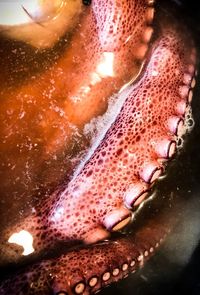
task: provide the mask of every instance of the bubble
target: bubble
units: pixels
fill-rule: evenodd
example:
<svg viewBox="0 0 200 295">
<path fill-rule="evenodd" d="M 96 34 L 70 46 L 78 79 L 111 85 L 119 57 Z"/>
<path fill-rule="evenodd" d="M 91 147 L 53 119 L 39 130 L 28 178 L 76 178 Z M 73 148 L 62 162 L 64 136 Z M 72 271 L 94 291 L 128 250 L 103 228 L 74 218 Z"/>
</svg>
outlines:
<svg viewBox="0 0 200 295">
<path fill-rule="evenodd" d="M 177 147 L 178 151 L 182 148 L 183 148 L 184 143 L 185 135 L 189 133 L 193 130 L 195 123 L 192 112 L 192 109 L 190 105 L 186 110 L 185 118 L 184 122 L 183 131 L 178 137 L 177 135 L 176 144 L 177 142 Z"/>
</svg>

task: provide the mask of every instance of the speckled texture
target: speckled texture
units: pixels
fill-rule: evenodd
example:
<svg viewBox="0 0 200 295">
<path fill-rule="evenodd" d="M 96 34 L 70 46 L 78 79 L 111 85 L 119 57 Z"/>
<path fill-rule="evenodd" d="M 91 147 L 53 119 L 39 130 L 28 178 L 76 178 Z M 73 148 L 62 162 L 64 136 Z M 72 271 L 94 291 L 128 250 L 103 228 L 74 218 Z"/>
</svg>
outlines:
<svg viewBox="0 0 200 295">
<path fill-rule="evenodd" d="M 115 241 L 108 241 L 101 244 L 91 246 L 87 248 L 82 248 L 75 250 L 63 255 L 56 259 L 47 260 L 33 265 L 33 266 L 25 268 L 11 278 L 3 282 L 0 286 L 0 294 L 19 295 L 19 294 L 28 295 L 32 294 L 36 295 L 63 294 L 81 294 L 85 295 L 92 294 L 113 282 L 117 282 L 131 273 L 133 273 L 141 267 L 147 259 L 153 255 L 171 229 L 176 223 L 176 218 L 172 217 L 170 210 L 167 214 L 168 218 L 170 215 L 170 223 L 167 217 L 162 215 L 145 223 L 143 227 L 139 229 L 136 235 L 133 234 L 128 237 L 122 238 Z"/>
<path fill-rule="evenodd" d="M 113 93 L 118 93 L 122 86 L 135 76 L 139 70 L 147 49 L 152 30 L 151 24 L 153 19 L 153 7 L 144 0 L 108 1 L 93 0 L 90 6 L 83 6 L 80 17 L 73 28 L 73 32 L 64 35 L 53 48 L 43 51 L 31 47 L 26 42 L 22 43 L 11 40 L 0 40 L 0 97 L 1 101 L 0 118 L 0 193 L 3 200 L 0 207 L 2 218 L 1 229 L 12 222 L 13 218 L 21 218 L 20 212 L 25 215 L 33 204 L 48 197 L 50 193 L 62 182 L 68 182 L 75 165 L 79 162 L 82 154 L 90 146 L 90 138 L 86 137 L 83 131 L 85 124 L 89 123 L 91 119 L 106 112 L 110 98 Z M 46 22 L 45 27 L 37 25 L 42 31 L 51 29 Z M 26 33 L 32 35 L 33 29 L 30 28 Z M 8 211 L 6 217 L 4 211 Z"/>
<path fill-rule="evenodd" d="M 127 91 L 127 99 L 117 119 L 106 135 L 103 141 L 81 171 L 79 175 L 70 182 L 67 188 L 61 195 L 55 204 L 48 219 L 52 227 L 62 234 L 66 233 L 67 237 L 78 239 L 83 239 L 88 231 L 94 229 L 99 224 L 103 224 L 106 215 L 115 209 L 119 209 L 126 204 L 123 203 L 127 193 L 135 183 L 141 182 L 145 189 L 152 180 L 145 176 L 148 174 L 147 168 L 149 164 L 153 163 L 153 169 L 165 168 L 163 162 L 169 156 L 157 152 L 157 148 L 163 140 L 169 140 L 170 142 L 176 140 L 176 134 L 171 133 L 168 127 L 168 121 L 172 116 L 183 117 L 176 110 L 177 104 L 183 99 L 188 100 L 187 95 L 182 95 L 180 90 L 184 85 L 183 79 L 185 74 L 189 72 L 189 67 L 194 64 L 190 56 L 193 53 L 182 47 L 182 39 L 172 30 L 164 29 L 163 36 L 155 45 L 153 53 L 144 75 L 140 81 L 135 85 L 131 86 Z M 57 217 L 55 213 L 64 208 L 64 213 Z M 195 73 L 191 73 L 191 79 L 194 74 Z"/>
<path fill-rule="evenodd" d="M 118 92 L 122 86 L 138 73 L 146 51 L 142 51 L 144 56 L 134 56 L 144 44 L 146 49 L 151 36 L 151 31 L 147 39 L 146 30 L 150 30 L 153 17 L 153 7 L 144 0 L 127 1 L 105 1 L 93 1 L 90 6 L 84 7 L 84 11 L 70 38 L 66 35 L 53 52 L 45 52 L 35 51 L 27 45 L 15 42 L 1 43 L 0 52 L 0 97 L 2 102 L 0 112 L 1 129 L 0 134 L 0 188 L 1 202 L 0 211 L 2 218 L 0 225 L 1 231 L 9 227 L 21 218 L 22 219 L 40 206 L 40 202 L 49 198 L 49 194 L 57 188 L 58 184 L 68 182 L 75 165 L 80 161 L 82 154 L 88 147 L 90 143 L 83 130 L 85 125 L 93 118 L 106 112 L 110 95 Z M 106 57 L 112 57 L 108 74 L 105 67 L 98 66 L 106 63 Z"/>
<path fill-rule="evenodd" d="M 131 210 L 138 196 L 146 192 L 165 168 L 166 160 L 172 156 L 175 150 L 178 129 L 176 125 L 184 120 L 185 109 L 181 106 L 188 104 L 191 99 L 196 56 L 193 45 L 180 35 L 172 25 L 163 24 L 160 31 L 160 36 L 153 45 L 149 60 L 145 69 L 138 82 L 125 89 L 123 93 L 127 98 L 117 118 L 94 153 L 86 163 L 78 175 L 73 178 L 66 188 L 54 193 L 46 203 L 39 206 L 36 213 L 29 216 L 22 222 L 4 233 L 4 242 L 14 231 L 27 230 L 33 237 L 33 245 L 36 253 L 48 247 L 53 247 L 57 240 L 70 241 L 80 240 L 89 243 L 108 237 L 110 231 L 119 229 L 127 224 L 130 220 Z M 14 244 L 3 243 L 2 252 L 4 257 L 12 260 L 12 252 L 15 247 Z M 130 201 L 131 194 L 135 197 Z"/>
</svg>

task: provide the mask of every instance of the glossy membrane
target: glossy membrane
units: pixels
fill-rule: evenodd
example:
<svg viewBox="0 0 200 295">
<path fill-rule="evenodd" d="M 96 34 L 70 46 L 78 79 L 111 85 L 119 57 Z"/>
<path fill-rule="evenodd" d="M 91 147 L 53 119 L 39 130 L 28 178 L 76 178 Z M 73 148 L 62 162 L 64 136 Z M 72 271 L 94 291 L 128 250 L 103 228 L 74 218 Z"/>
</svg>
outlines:
<svg viewBox="0 0 200 295">
<path fill-rule="evenodd" d="M 77 270 L 77 278 L 79 279 L 76 279 L 76 274 L 71 280 L 71 286 L 65 286 L 66 282 L 64 282 L 63 288 L 67 288 L 67 289 L 66 293 L 68 291 L 68 287 L 73 290 L 76 294 L 81 294 L 87 290 L 84 279 L 82 277 L 81 270 Z M 138 249 L 142 249 L 140 248 L 144 246 L 146 250 L 142 253 L 143 257 L 147 257 L 149 253 L 153 252 L 152 247 L 149 247 L 149 243 L 150 243 L 159 236 L 157 232 L 155 234 L 153 230 L 152 231 L 150 239 L 150 240 L 147 241 L 147 236 L 146 234 L 142 235 L 142 240 L 139 239 L 139 243 L 138 245 L 136 241 L 136 248 Z M 104 281 L 103 285 L 108 285 L 106 284 L 111 282 L 111 269 L 107 269 L 102 275 L 101 279 L 103 283 Z M 53 286 L 54 290 L 58 290 L 58 292 L 62 291 L 62 272 L 61 275 L 61 286 L 59 280 L 54 282 L 56 283 Z M 91 276 L 90 280 L 88 282 L 91 287 L 95 287 L 92 285 L 96 283 L 95 277 Z M 126 277 L 127 264 L 128 263 L 124 262 L 121 267 L 122 271 L 124 271 Z M 174 193 L 174 188 L 171 189 L 169 185 L 167 191 L 164 191 L 164 197 L 169 196 L 170 192 L 169 194 L 170 188 Z M 114 277 L 118 272 L 118 267 L 116 263 L 116 267 L 112 270 L 113 273 L 114 272 L 112 275 Z M 161 230 L 162 233 L 161 219 L 157 224 L 157 231 Z M 151 182 L 151 178 L 146 179 L 147 176 L 143 174 L 144 178 L 145 178 L 147 183 Z M 138 264 L 143 259 L 141 255 L 139 255 L 138 258 Z M 140 225 L 139 228 L 136 227 L 136 232 L 140 233 L 140 227 L 141 229 Z M 141 224 L 146 224 L 146 228 L 149 226 L 146 223 L 143 219 Z M 170 151 L 168 147 L 165 151 L 165 157 L 167 157 L 166 151 Z M 151 171 L 150 175 L 151 174 L 152 179 L 155 179 Z M 96 249 L 94 245 L 94 247 L 95 251 L 99 251 L 97 250 L 99 246 L 98 245 Z M 172 186 L 173 182 L 169 179 L 169 182 Z M 59 272 L 63 269 L 58 267 L 58 272 Z M 185 91 L 181 91 L 181 95 L 182 93 L 184 96 Z M 42 276 L 46 274 L 41 273 L 41 279 L 42 281 Z M 173 155 L 173 150 L 169 154 L 169 155 Z M 89 259 L 89 256 L 85 255 L 86 259 Z M 79 258 L 81 258 L 81 252 L 82 251 L 78 252 L 80 254 Z M 164 188 L 166 184 L 168 182 L 164 182 Z M 128 238 L 125 238 L 126 242 L 127 244 Z M 55 261 L 59 263 L 59 258 Z M 161 190 L 158 195 L 162 194 Z M 145 214 L 150 215 L 150 212 Z M 102 252 L 102 257 L 104 257 L 104 255 Z M 184 161 L 183 161 L 179 163 L 184 163 Z M 181 197 L 179 193 L 178 192 L 179 197 Z M 130 262 L 130 267 L 131 265 L 131 260 Z M 74 282 L 74 287 L 73 284 L 73 280 Z M 156 208 L 155 213 L 157 210 Z M 176 192 L 175 195 L 177 195 Z M 146 249 L 147 246 L 148 249 Z M 149 171 L 148 174 L 149 176 Z M 145 218 L 146 219 L 147 215 Z M 129 263 L 128 266 L 129 268 Z M 92 274 L 92 269 L 91 272 Z"/>
</svg>

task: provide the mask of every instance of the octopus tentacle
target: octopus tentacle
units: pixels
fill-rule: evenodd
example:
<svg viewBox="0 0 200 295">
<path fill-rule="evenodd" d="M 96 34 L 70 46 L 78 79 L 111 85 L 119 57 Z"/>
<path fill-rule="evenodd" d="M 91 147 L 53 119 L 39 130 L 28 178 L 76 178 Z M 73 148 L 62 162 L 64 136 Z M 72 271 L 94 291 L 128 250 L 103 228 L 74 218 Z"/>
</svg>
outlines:
<svg viewBox="0 0 200 295">
<path fill-rule="evenodd" d="M 92 294 L 112 283 L 118 281 L 139 269 L 153 254 L 175 225 L 177 221 L 168 209 L 164 214 L 148 221 L 138 230 L 136 234 L 132 233 L 127 237 L 122 237 L 117 240 L 108 241 L 98 244 L 89 246 L 88 248 L 84 247 L 73 250 L 55 259 L 45 260 L 23 269 L 13 276 L 0 284 L 0 294 L 7 294 L 11 295 L 24 294 L 32 294 L 36 295 L 43 294 L 54 294 L 58 295 L 65 294 L 84 294 L 82 295 Z M 166 219 L 166 212 L 168 217 Z"/>
<path fill-rule="evenodd" d="M 184 132 L 184 117 L 187 112 L 183 105 L 189 104 L 189 94 L 194 85 L 193 79 L 195 72 L 196 55 L 193 44 L 186 42 L 184 37 L 174 29 L 173 25 L 163 24 L 160 28 L 160 36 L 153 46 L 150 58 L 143 74 L 140 79 L 122 92 L 126 100 L 115 121 L 107 132 L 104 138 L 94 152 L 83 165 L 79 172 L 64 189 L 53 194 L 48 203 L 41 204 L 37 212 L 27 218 L 10 231 L 5 233 L 5 240 L 9 240 L 14 231 L 24 230 L 31 234 L 33 241 L 33 247 L 36 253 L 43 248 L 51 247 L 58 241 L 70 241 L 81 240 L 89 244 L 105 238 L 110 232 L 120 230 L 131 221 L 132 213 L 131 209 L 140 204 L 147 195 L 148 191 L 164 170 L 166 161 L 174 155 L 176 147 L 177 134 Z M 14 245 L 6 243 L 3 249 L 4 257 L 11 251 L 16 251 Z"/>
<path fill-rule="evenodd" d="M 0 176 L 0 190 L 8 205 L 9 196 L 15 194 L 15 206 L 10 200 L 11 214 L 10 220 L 3 215 L 3 223 L 7 224 L 16 215 L 16 219 L 21 217 L 19 211 L 23 212 L 22 203 L 33 205 L 38 199 L 48 197 L 60 183 L 67 183 L 76 164 L 80 161 L 81 155 L 90 146 L 90 138 L 84 133 L 84 127 L 92 119 L 105 113 L 112 95 L 119 92 L 121 88 L 135 78 L 140 70 L 150 41 L 153 30 L 154 5 L 145 0 L 105 1 L 93 0 L 89 6 L 83 6 L 79 0 L 52 1 L 52 7 L 63 4 L 61 14 L 40 25 L 33 23 L 9 26 L 9 32 L 5 30 L 11 40 L 1 40 L 0 61 L 0 97 L 1 101 L 0 118 L 1 123 L 0 142 L 1 140 L 0 151 L 2 155 L 2 172 Z M 36 50 L 30 46 L 28 40 L 35 36 L 43 41 L 49 41 L 49 34 L 53 34 L 52 38 L 56 43 L 55 47 L 43 52 L 40 47 Z M 46 1 L 34 1 L 46 9 L 50 8 Z M 58 25 L 65 26 L 60 29 L 56 25 L 61 16 L 65 19 Z M 80 16 L 74 17 L 68 15 L 73 12 Z M 6 7 L 6 3 L 0 4 L 2 10 Z M 6 209 L 2 203 L 2 216 Z M 25 43 L 15 42 L 18 38 Z M 15 208 L 18 204 L 19 209 L 16 214 Z M 63 38 L 59 41 L 61 30 Z M 72 18 L 72 24 L 66 25 Z"/>
<path fill-rule="evenodd" d="M 76 211 L 76 205 L 81 219 L 81 226 L 77 228 L 73 226 L 74 233 L 71 232 L 74 238 L 79 238 L 79 233 L 83 237 L 85 233 L 88 233 L 89 226 L 87 226 L 87 231 L 84 230 L 84 220 L 87 225 L 87 218 L 79 209 L 87 202 L 87 198 L 92 195 L 93 205 L 87 204 L 90 208 L 90 219 L 94 218 L 94 228 L 96 223 L 103 224 L 108 230 L 112 230 L 118 222 L 120 223 L 128 218 L 128 212 L 123 205 L 123 199 L 132 184 L 140 179 L 147 184 L 154 182 L 162 173 L 164 166 L 160 160 L 162 158 L 171 157 L 175 151 L 174 143 L 176 138 L 167 129 L 165 123 L 175 112 L 175 107 L 180 98 L 187 99 L 181 92 L 178 96 L 177 90 L 182 87 L 182 78 L 187 71 L 188 67 L 195 64 L 186 51 L 179 44 L 183 40 L 172 31 L 165 29 L 161 34 L 167 36 L 159 40 L 143 77 L 137 84 L 130 87 L 127 91 L 127 99 L 118 117 L 95 152 L 83 168 L 79 175 L 73 179 L 56 204 L 51 212 L 50 221 L 54 218 L 58 208 L 65 208 L 65 213 L 60 216 L 61 224 L 56 218 L 56 231 L 63 233 L 73 222 L 73 216 L 68 216 L 68 212 L 72 212 Z M 164 156 L 162 157 L 155 148 L 164 137 L 164 145 L 168 139 L 170 143 L 164 149 Z M 148 125 L 148 133 L 140 137 L 139 135 Z M 102 206 L 98 206 L 99 198 L 104 205 L 106 212 L 102 210 Z M 184 61 L 179 57 L 178 53 L 185 55 Z M 50 226 L 54 227 L 54 219 Z M 155 85 L 160 85 L 159 90 Z M 161 113 L 164 106 L 165 112 Z M 92 215 L 92 207 L 95 211 Z M 165 72 L 169 73 L 166 77 Z M 78 198 L 74 198 L 75 194 Z"/>
</svg>

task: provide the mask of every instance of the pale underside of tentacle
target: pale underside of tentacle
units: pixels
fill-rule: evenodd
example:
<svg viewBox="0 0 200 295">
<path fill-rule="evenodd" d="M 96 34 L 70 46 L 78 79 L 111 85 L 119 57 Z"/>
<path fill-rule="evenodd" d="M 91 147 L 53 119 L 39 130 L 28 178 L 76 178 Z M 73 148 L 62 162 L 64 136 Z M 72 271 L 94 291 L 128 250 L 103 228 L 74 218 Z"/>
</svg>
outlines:
<svg viewBox="0 0 200 295">
<path fill-rule="evenodd" d="M 55 259 L 46 260 L 23 269 L 11 277 L 0 284 L 0 295 L 6 294 L 13 295 L 24 294 L 44 295 L 53 294 L 79 294 L 83 295 L 92 294 L 105 287 L 126 277 L 131 273 L 136 272 L 155 252 L 175 225 L 177 221 L 172 212 L 167 210 L 164 214 L 148 221 L 138 230 L 136 234 L 133 233 L 128 236 L 119 238 L 115 240 L 76 249 Z"/>
<path fill-rule="evenodd" d="M 50 199 L 49 203 L 40 206 L 39 210 L 15 228 L 15 231 L 26 230 L 33 238 L 33 246 L 35 251 L 52 246 L 57 241 L 72 241 L 81 240 L 87 243 L 91 243 L 104 239 L 109 236 L 109 232 L 120 230 L 131 221 L 132 210 L 139 205 L 148 194 L 148 190 L 165 169 L 166 161 L 172 157 L 176 150 L 176 141 L 179 134 L 184 132 L 184 121 L 186 110 L 191 100 L 194 83 L 196 53 L 192 42 L 186 44 L 186 38 L 175 30 L 173 24 L 161 25 L 160 36 L 153 46 L 151 56 L 143 74 L 136 84 L 132 84 L 120 94 L 126 96 L 126 100 L 117 118 L 106 134 L 104 138 L 89 159 L 83 166 L 79 174 L 75 176 L 65 189 L 55 193 Z M 6 244 L 5 251 L 12 248 L 14 244 Z M 6 233 L 8 239 L 13 232 Z"/>
</svg>

